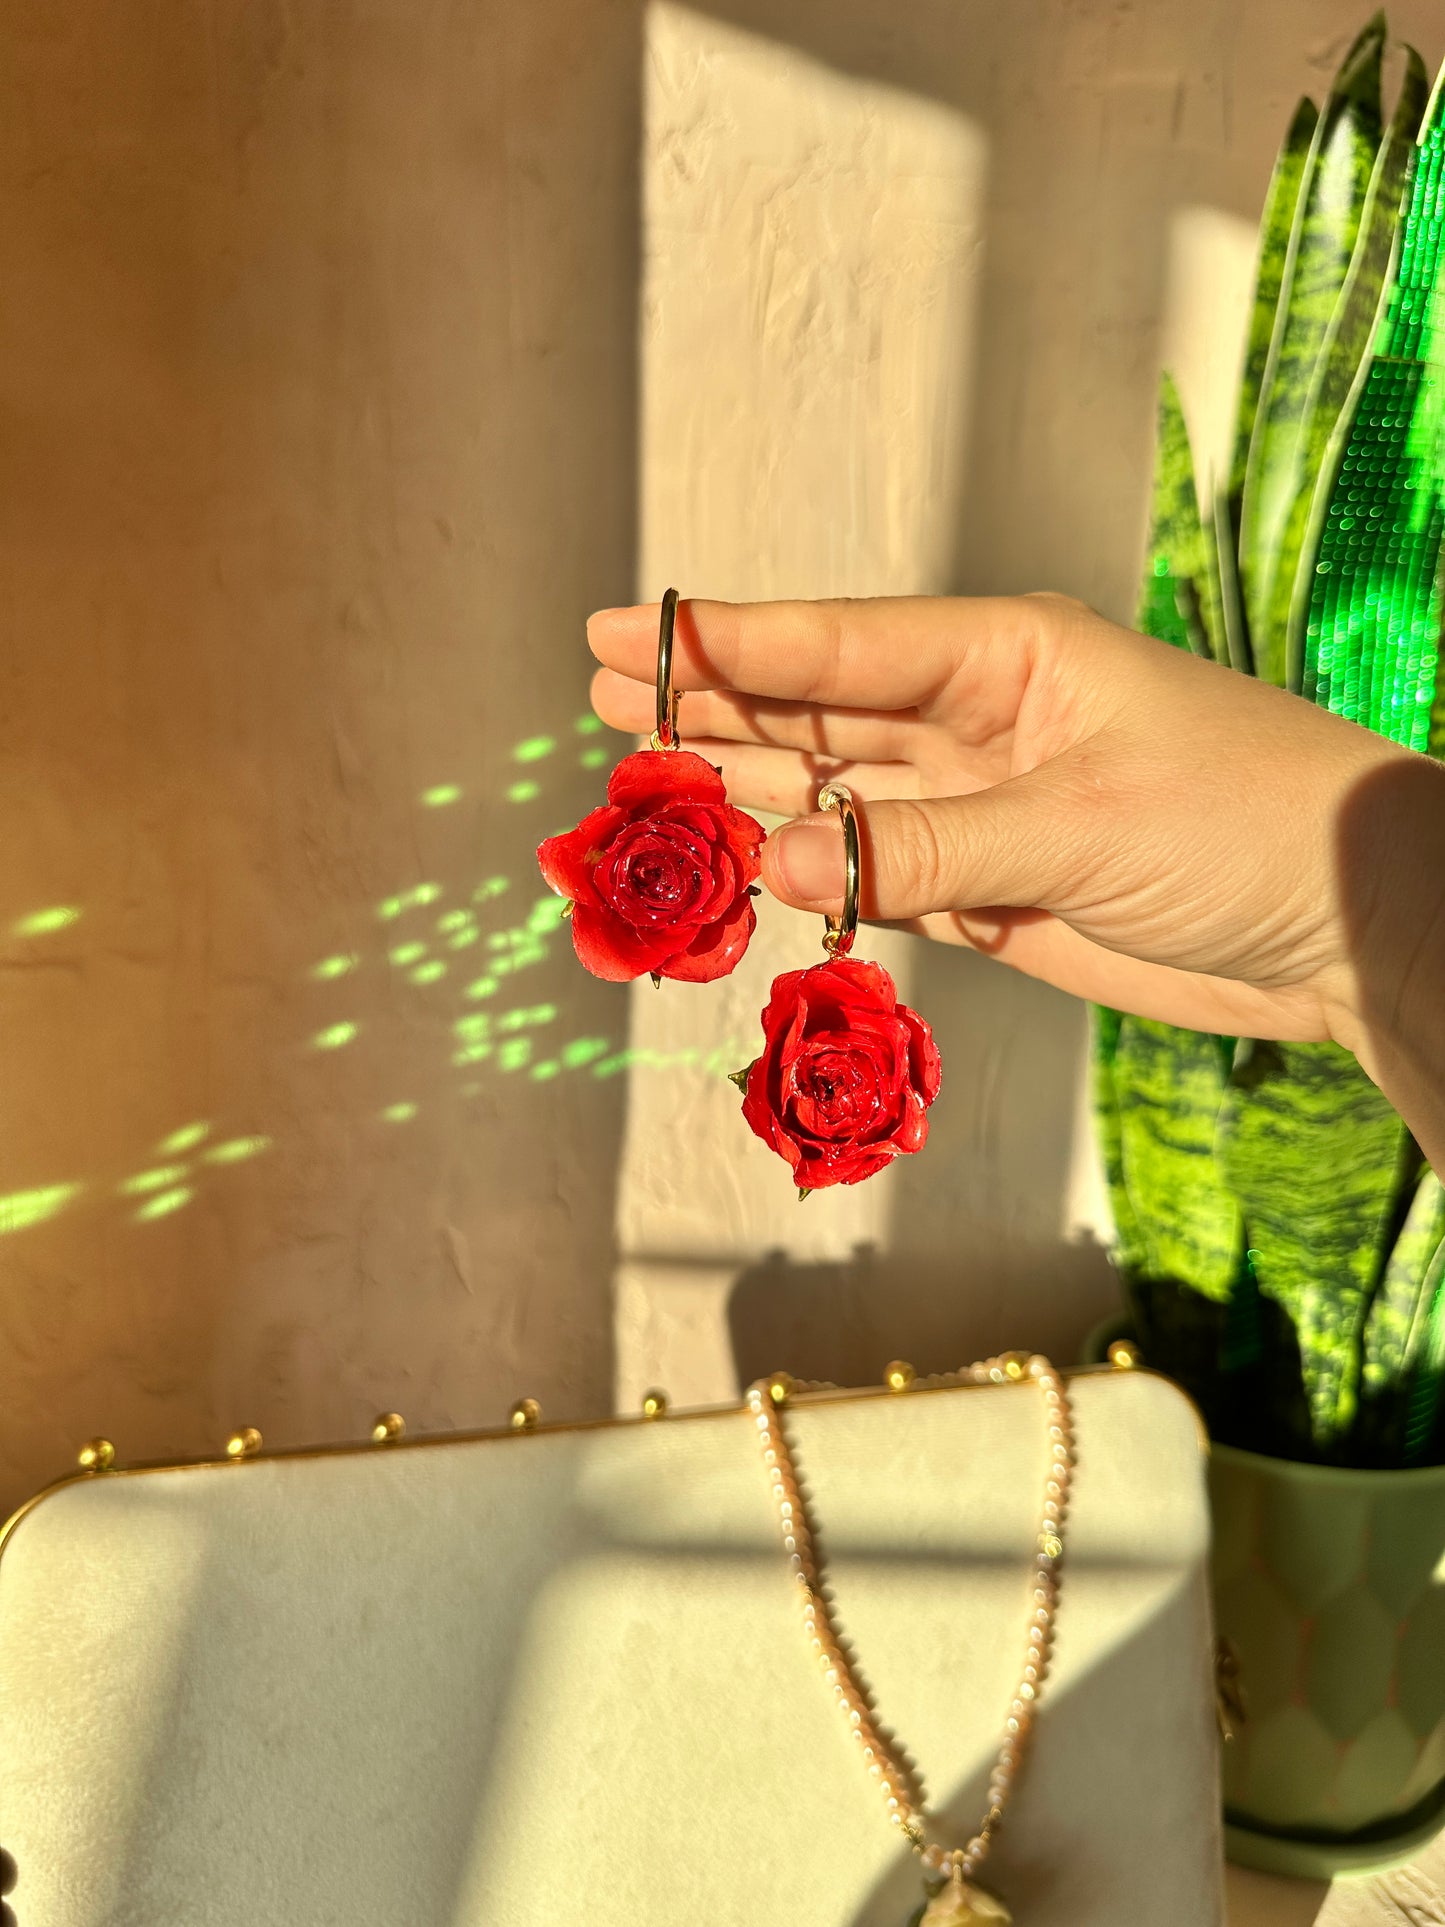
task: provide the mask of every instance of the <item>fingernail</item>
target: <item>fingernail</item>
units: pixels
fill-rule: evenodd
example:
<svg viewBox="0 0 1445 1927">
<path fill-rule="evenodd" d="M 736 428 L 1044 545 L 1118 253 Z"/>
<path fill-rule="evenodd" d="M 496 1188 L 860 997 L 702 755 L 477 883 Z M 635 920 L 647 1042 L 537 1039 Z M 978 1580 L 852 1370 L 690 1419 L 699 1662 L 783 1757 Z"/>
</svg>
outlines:
<svg viewBox="0 0 1445 1927">
<path fill-rule="evenodd" d="M 830 818 L 823 820 L 804 820 L 786 826 L 776 834 L 775 844 L 778 873 L 788 895 L 796 900 L 810 904 L 835 903 L 842 898 L 844 883 L 844 847 L 837 820 Z"/>
</svg>

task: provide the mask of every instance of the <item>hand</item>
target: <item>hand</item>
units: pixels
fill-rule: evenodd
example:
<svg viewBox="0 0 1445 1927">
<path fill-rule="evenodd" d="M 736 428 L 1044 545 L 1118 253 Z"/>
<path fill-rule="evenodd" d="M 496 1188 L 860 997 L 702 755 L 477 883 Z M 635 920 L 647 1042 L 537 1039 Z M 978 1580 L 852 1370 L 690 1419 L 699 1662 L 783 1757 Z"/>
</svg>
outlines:
<svg viewBox="0 0 1445 1927">
<path fill-rule="evenodd" d="M 781 900 L 810 911 L 838 911 L 843 883 L 837 818 L 811 814 L 821 782 L 836 775 L 855 791 L 864 843 L 864 915 L 986 951 L 1069 992 L 1166 1021 L 1232 1036 L 1336 1039 L 1376 1066 L 1408 1010 L 1428 1010 L 1435 993 L 1415 989 L 1410 960 L 1445 900 L 1445 770 L 1291 695 L 1131 633 L 1064 597 L 758 604 L 683 603 L 677 624 L 675 668 L 684 740 L 719 765 L 738 805 L 800 816 L 769 838 L 762 879 Z M 653 728 L 657 608 L 602 611 L 589 622 L 596 712 L 617 729 L 640 733 Z"/>
</svg>

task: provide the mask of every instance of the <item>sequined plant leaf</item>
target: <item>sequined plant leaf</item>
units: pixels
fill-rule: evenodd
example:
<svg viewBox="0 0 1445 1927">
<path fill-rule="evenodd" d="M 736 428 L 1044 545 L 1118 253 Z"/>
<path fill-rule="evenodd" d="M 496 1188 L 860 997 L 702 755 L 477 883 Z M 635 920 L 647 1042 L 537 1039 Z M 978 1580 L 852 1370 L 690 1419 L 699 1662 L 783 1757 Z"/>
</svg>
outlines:
<svg viewBox="0 0 1445 1927">
<path fill-rule="evenodd" d="M 1320 539 L 1358 395 L 1367 371 L 1370 346 L 1384 322 L 1398 246 L 1402 195 L 1428 95 L 1428 76 L 1419 55 L 1407 46 L 1405 72 L 1391 121 L 1378 149 L 1350 265 L 1318 357 L 1294 447 L 1295 474 L 1271 584 L 1266 634 L 1286 637 L 1286 684 L 1298 692 L 1303 678 L 1304 637 Z"/>
<path fill-rule="evenodd" d="M 1304 170 L 1247 460 L 1240 516 L 1240 575 L 1256 675 L 1275 684 L 1284 683 L 1286 641 L 1283 627 L 1270 627 L 1284 534 L 1299 482 L 1298 441 L 1319 358 L 1353 256 L 1381 136 L 1380 75 L 1386 29 L 1383 15 L 1376 15 L 1352 46 L 1320 114 Z"/>
<path fill-rule="evenodd" d="M 1240 1043 L 1221 1112 L 1217 1148 L 1221 1175 L 1243 1208 L 1252 1268 L 1261 1292 L 1286 1310 L 1297 1335 L 1312 1437 L 1298 1444 L 1327 1452 L 1338 1448 L 1357 1412 L 1364 1319 L 1378 1279 L 1403 1177 L 1419 1158 L 1404 1124 L 1352 1055 L 1331 1043 Z"/>
<path fill-rule="evenodd" d="M 1445 74 L 1442 69 L 1415 153 L 1386 320 L 1349 419 L 1343 457 L 1326 509 L 1302 645 L 1302 689 L 1311 699 L 1411 747 L 1445 755 L 1445 696 L 1439 688 L 1445 522 Z"/>
</svg>

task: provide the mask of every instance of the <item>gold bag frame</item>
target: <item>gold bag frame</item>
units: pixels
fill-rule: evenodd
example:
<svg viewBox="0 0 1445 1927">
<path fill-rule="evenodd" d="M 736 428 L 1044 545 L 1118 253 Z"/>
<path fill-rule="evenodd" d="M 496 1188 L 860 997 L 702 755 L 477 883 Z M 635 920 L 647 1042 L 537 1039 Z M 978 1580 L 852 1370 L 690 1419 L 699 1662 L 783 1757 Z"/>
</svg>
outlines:
<svg viewBox="0 0 1445 1927">
<path fill-rule="evenodd" d="M 116 1469 L 104 1454 L 24 1507 L 0 1536 L 0 1844 L 15 1861 L 18 1927 L 647 1927 L 902 1927 L 920 1894 L 916 1863 L 889 1826 L 806 1648 L 751 1424 L 733 1406 L 645 1419 L 408 1439 L 271 1454 L 238 1434 L 232 1460 Z M 1026 1927 L 1220 1927 L 1222 1912 L 1202 1428 L 1183 1395 L 1152 1373 L 1108 1370 L 1071 1375 L 1078 1457 L 1056 1652 L 1030 1758 L 988 1873 Z M 885 1720 L 897 1728 L 950 1838 L 972 1831 L 1020 1659 L 1044 1458 L 1041 1403 L 1032 1387 L 1008 1385 L 809 1395 L 790 1406 L 790 1433 L 816 1513 L 837 1613 Z"/>
</svg>

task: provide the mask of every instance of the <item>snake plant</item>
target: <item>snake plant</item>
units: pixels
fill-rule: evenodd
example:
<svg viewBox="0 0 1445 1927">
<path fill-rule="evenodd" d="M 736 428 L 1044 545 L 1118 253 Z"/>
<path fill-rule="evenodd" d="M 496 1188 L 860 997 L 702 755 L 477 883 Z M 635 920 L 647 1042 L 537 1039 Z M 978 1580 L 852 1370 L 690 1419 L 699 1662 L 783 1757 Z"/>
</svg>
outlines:
<svg viewBox="0 0 1445 1927">
<path fill-rule="evenodd" d="M 1440 674 L 1445 556 L 1445 98 L 1408 47 L 1392 111 L 1382 105 L 1383 14 L 1358 35 L 1321 107 L 1302 100 L 1282 144 L 1266 198 L 1229 474 L 1200 478 L 1178 392 L 1167 372 L 1161 382 L 1151 528 L 1138 626 L 1162 640 L 1273 682 L 1419 750 L 1445 754 L 1445 677 Z M 1096 1112 L 1116 1225 L 1116 1254 L 1143 1354 L 1193 1392 L 1217 1438 L 1285 1456 L 1373 1466 L 1445 1460 L 1445 1193 L 1402 1121 L 1348 1053 L 1329 1043 L 1274 1043 L 1215 1037 L 1101 1009 L 1093 1038 Z"/>
</svg>

